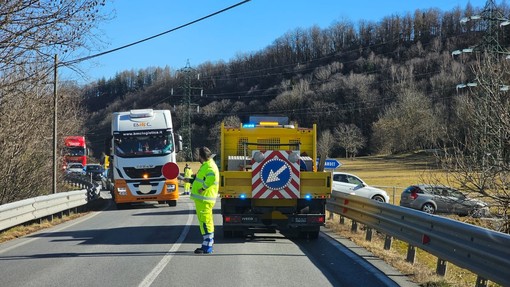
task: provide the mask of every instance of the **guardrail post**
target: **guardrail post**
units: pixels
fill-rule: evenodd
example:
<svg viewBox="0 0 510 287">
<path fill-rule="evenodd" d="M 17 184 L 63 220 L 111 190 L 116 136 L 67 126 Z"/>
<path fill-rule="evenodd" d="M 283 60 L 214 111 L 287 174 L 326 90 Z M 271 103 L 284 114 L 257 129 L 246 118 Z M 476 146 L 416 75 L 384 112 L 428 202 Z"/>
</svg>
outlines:
<svg viewBox="0 0 510 287">
<path fill-rule="evenodd" d="M 328 220 L 333 220 L 334 216 L 333 212 L 329 212 Z"/>
<path fill-rule="evenodd" d="M 371 240 L 372 242 L 372 228 L 368 227 L 366 229 L 366 236 L 365 240 L 370 242 Z"/>
<path fill-rule="evenodd" d="M 384 250 L 389 250 L 391 249 L 392 241 L 392 236 L 388 235 L 386 235 L 384 245 Z"/>
<path fill-rule="evenodd" d="M 351 231 L 352 232 L 356 233 L 357 231 L 357 226 L 358 228 L 357 222 L 353 220 L 352 222 Z"/>
<path fill-rule="evenodd" d="M 444 260 L 440 258 L 438 258 L 436 270 L 436 274 L 444 277 L 446 275 L 447 267 L 447 261 Z"/>
<path fill-rule="evenodd" d="M 340 214 L 340 219 L 339 223 L 343 225 L 345 224 L 345 217 L 341 215 Z"/>
<path fill-rule="evenodd" d="M 478 276 L 476 282 L 476 287 L 487 287 L 488 285 L 488 280 L 480 276 Z"/>
<path fill-rule="evenodd" d="M 412 264 L 414 264 L 415 260 L 416 252 L 416 247 L 410 244 L 408 246 L 406 261 Z"/>
</svg>

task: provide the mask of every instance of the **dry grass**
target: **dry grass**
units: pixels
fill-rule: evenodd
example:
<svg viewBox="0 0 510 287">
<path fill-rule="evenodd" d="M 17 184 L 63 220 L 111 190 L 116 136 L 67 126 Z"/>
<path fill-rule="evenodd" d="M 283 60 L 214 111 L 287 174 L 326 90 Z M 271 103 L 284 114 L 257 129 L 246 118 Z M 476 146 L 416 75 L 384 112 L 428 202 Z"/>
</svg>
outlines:
<svg viewBox="0 0 510 287">
<path fill-rule="evenodd" d="M 351 232 L 351 221 L 346 219 L 344 225 L 339 224 L 339 216 L 335 215 L 333 219 L 328 221 L 326 225 L 344 237 L 349 239 L 358 245 L 365 248 L 411 278 L 415 282 L 421 286 L 443 286 L 470 287 L 475 285 L 477 276 L 471 272 L 448 263 L 445 278 L 435 275 L 437 261 L 436 257 L 420 249 L 416 250 L 416 257 L 414 265 L 405 261 L 407 252 L 408 244 L 398 240 L 393 240 L 391 251 L 384 250 L 384 235 L 375 232 L 371 242 L 365 241 L 365 232 L 359 230 L 355 233 Z M 442 178 L 441 172 L 436 165 L 433 157 L 423 153 L 416 153 L 399 156 L 379 156 L 363 157 L 352 160 L 340 159 L 342 163 L 340 170 L 358 175 L 370 185 L 385 189 L 390 196 L 390 202 L 399 205 L 400 194 L 404 188 L 412 184 L 427 182 L 434 182 Z M 473 224 L 481 224 L 475 219 L 467 217 L 450 216 L 453 219 Z M 498 286 L 490 281 L 488 286 Z"/>
<path fill-rule="evenodd" d="M 326 226 L 358 245 L 366 249 L 392 266 L 421 286 L 442 286 L 471 287 L 475 285 L 477 276 L 469 271 L 458 267 L 450 263 L 447 264 L 447 272 L 445 277 L 437 276 L 435 272 L 437 261 L 436 257 L 420 249 L 416 249 L 416 257 L 414 265 L 405 261 L 406 257 L 408 244 L 399 240 L 393 240 L 391 250 L 384 250 L 384 235 L 379 233 L 374 233 L 371 241 L 365 241 L 365 230 L 359 230 L 355 233 L 351 232 L 351 221 L 345 218 L 345 224 L 339 224 L 339 215 L 335 215 L 333 219 L 328 221 Z M 493 283 L 489 283 L 489 286 L 499 286 Z"/>
</svg>

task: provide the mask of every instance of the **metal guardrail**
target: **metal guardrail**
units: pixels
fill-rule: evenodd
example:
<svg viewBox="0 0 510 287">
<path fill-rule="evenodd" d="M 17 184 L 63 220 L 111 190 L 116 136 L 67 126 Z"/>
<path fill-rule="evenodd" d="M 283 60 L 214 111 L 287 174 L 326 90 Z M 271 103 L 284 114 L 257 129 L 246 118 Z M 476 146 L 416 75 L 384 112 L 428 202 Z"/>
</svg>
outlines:
<svg viewBox="0 0 510 287">
<path fill-rule="evenodd" d="M 510 235 L 438 216 L 407 208 L 379 202 L 357 196 L 346 194 L 339 194 L 329 199 L 326 207 L 328 211 L 345 217 L 403 241 L 414 247 L 422 249 L 439 258 L 471 271 L 479 276 L 478 281 L 490 280 L 503 286 L 510 286 Z M 486 284 L 476 282 L 480 286 Z"/>
<path fill-rule="evenodd" d="M 98 198 L 100 190 L 99 185 L 95 182 L 89 180 L 85 177 L 77 176 L 66 176 L 64 181 L 84 189 L 41 196 L 5 204 L 0 206 L 0 231 L 34 220 L 43 218 L 68 210 L 82 206 L 93 200 Z"/>
<path fill-rule="evenodd" d="M 2 205 L 0 205 L 0 231 L 34 220 L 49 216 L 87 204 L 88 200 L 88 191 L 85 189 L 60 193 L 32 198 L 19 201 Z"/>
<path fill-rule="evenodd" d="M 100 187 L 98 183 L 96 181 L 92 180 L 92 178 L 85 175 L 69 174 L 64 177 L 64 182 L 82 188 L 86 188 L 88 192 L 88 196 L 89 200 L 93 200 L 97 198 L 99 196 L 100 192 Z"/>
</svg>

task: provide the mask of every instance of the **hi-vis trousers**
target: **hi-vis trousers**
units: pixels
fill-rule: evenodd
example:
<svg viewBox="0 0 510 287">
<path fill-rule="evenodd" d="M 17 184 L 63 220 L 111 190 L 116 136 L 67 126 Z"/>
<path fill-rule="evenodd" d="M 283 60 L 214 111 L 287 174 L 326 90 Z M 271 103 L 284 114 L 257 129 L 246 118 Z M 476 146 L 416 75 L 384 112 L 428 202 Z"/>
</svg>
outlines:
<svg viewBox="0 0 510 287">
<path fill-rule="evenodd" d="M 205 201 L 199 200 L 195 200 L 195 204 L 197 216 L 201 233 L 203 238 L 202 248 L 207 252 L 212 249 L 214 241 L 214 231 L 213 212 L 213 208 L 215 204 L 214 202 Z"/>
</svg>

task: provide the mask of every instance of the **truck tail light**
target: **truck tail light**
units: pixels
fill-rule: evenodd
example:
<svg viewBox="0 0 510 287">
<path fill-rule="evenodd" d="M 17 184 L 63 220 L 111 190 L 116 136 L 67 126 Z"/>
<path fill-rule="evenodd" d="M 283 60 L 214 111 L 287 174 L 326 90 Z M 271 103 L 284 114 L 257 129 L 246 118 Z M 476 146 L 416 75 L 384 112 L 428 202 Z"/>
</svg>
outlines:
<svg viewBox="0 0 510 287">
<path fill-rule="evenodd" d="M 227 223 L 240 223 L 241 221 L 241 217 L 239 216 L 235 216 L 225 215 L 224 218 L 224 222 Z"/>
<path fill-rule="evenodd" d="M 309 216 L 308 218 L 308 222 L 311 223 L 324 223 L 325 221 L 325 217 L 323 216 Z"/>
</svg>

